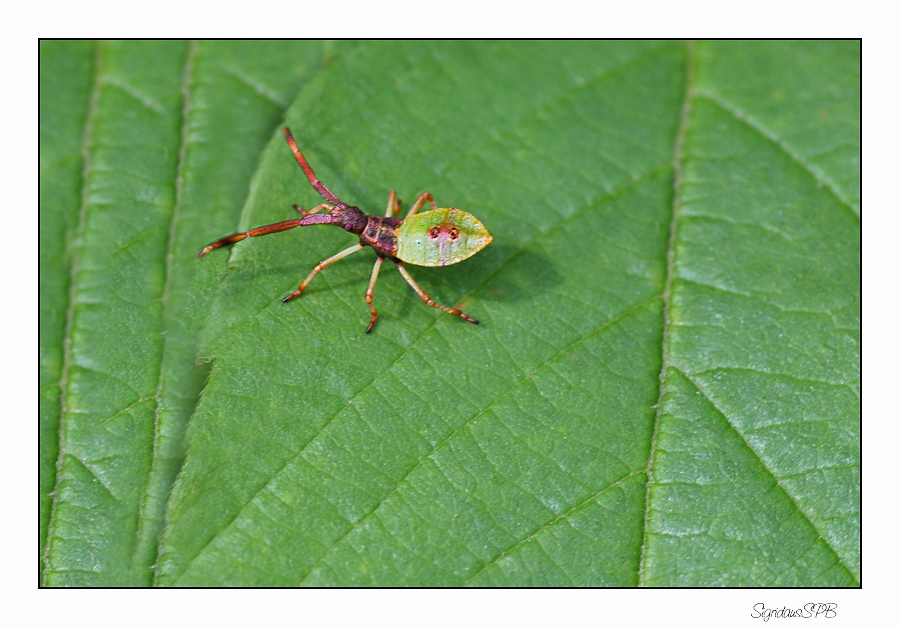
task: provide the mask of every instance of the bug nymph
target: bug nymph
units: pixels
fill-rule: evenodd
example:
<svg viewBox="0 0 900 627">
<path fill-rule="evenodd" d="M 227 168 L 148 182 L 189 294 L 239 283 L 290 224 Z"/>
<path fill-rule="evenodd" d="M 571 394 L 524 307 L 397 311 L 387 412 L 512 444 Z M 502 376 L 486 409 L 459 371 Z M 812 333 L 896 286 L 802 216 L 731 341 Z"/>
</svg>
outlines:
<svg viewBox="0 0 900 627">
<path fill-rule="evenodd" d="M 244 239 L 311 225 L 325 224 L 336 225 L 359 237 L 358 243 L 322 261 L 315 266 L 297 290 L 282 299 L 284 303 L 301 295 L 316 274 L 333 263 L 367 246 L 373 247 L 377 255 L 365 297 L 372 316 L 365 333 L 370 333 L 378 317 L 377 311 L 372 304 L 372 297 L 381 264 L 385 258 L 394 263 L 403 277 L 426 304 L 459 317 L 474 324 L 479 322 L 459 310 L 436 303 L 413 279 L 405 269 L 404 263 L 430 267 L 451 265 L 467 259 L 491 243 L 492 237 L 483 224 L 471 214 L 455 208 L 438 208 L 432 195 L 427 192 L 421 194 L 403 219 L 398 218 L 400 207 L 395 190 L 389 193 L 386 217 L 367 215 L 357 207 L 344 204 L 318 179 L 297 146 L 289 130 L 286 126 L 283 133 L 296 160 L 313 187 L 326 201 L 307 211 L 294 204 L 295 209 L 304 217 L 262 226 L 216 240 L 201 250 L 197 256 L 203 257 L 214 249 L 234 244 Z M 433 209 L 418 213 L 427 201 Z"/>
</svg>

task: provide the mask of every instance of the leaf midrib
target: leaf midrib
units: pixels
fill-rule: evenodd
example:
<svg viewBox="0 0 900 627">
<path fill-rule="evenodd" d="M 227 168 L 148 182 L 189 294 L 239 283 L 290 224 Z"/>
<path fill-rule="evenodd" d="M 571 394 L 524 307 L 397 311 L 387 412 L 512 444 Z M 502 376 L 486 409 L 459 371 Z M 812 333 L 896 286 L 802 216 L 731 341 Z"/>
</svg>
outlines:
<svg viewBox="0 0 900 627">
<path fill-rule="evenodd" d="M 691 111 L 691 100 L 694 76 L 694 41 L 686 43 L 685 60 L 684 89 L 678 127 L 672 149 L 673 185 L 673 200 L 666 255 L 666 275 L 662 297 L 663 303 L 663 332 L 660 350 L 661 357 L 659 379 L 659 393 L 655 407 L 653 428 L 648 453 L 647 472 L 640 555 L 638 566 L 638 586 L 644 586 L 651 495 L 651 490 L 653 483 L 653 466 L 658 438 L 669 358 L 668 354 L 671 319 L 670 313 L 672 288 L 674 277 L 674 256 L 681 196 L 680 191 L 681 187 L 684 143 Z"/>
<path fill-rule="evenodd" d="M 73 361 L 71 341 L 74 313 L 76 283 L 75 279 L 78 272 L 78 255 L 75 253 L 85 226 L 88 188 L 87 182 L 91 171 L 90 143 L 97 111 L 101 82 L 103 54 L 101 44 L 95 44 L 95 58 L 92 68 L 91 93 L 81 141 L 82 175 L 80 183 L 80 202 L 78 224 L 67 234 L 65 256 L 70 265 L 68 293 L 66 295 L 66 322 L 63 337 L 63 362 L 59 378 L 60 416 L 57 439 L 58 453 L 55 469 L 54 485 L 58 485 L 60 472 L 66 452 L 65 437 L 68 412 L 68 402 L 67 395 L 69 372 Z M 51 511 L 45 543 L 42 551 L 43 559 L 43 585 L 49 585 L 47 578 L 51 572 L 49 556 L 56 520 L 59 497 L 59 490 L 55 486 L 51 503 Z"/>
<path fill-rule="evenodd" d="M 156 550 L 146 567 L 157 564 L 162 536 L 160 525 L 152 523 L 163 519 L 164 512 L 157 512 L 156 518 L 150 518 L 144 515 L 144 502 L 150 495 L 150 485 L 156 475 L 155 471 L 160 459 L 159 449 L 161 435 L 160 414 L 162 410 L 163 380 L 163 366 L 171 348 L 171 336 L 168 331 L 172 314 L 170 304 L 174 270 L 174 250 L 177 239 L 179 222 L 184 203 L 184 173 L 186 165 L 188 140 L 190 132 L 191 110 L 193 104 L 191 84 L 194 78 L 194 63 L 198 47 L 197 41 L 192 40 L 189 45 L 182 74 L 181 89 L 182 98 L 180 143 L 174 184 L 175 188 L 175 196 L 166 249 L 165 277 L 162 296 L 162 328 L 165 333 L 157 371 L 151 463 L 138 506 L 138 523 L 136 527 L 134 549 L 135 553 L 144 543 L 152 542 Z M 159 568 L 152 568 L 151 581 L 155 583 Z"/>
<path fill-rule="evenodd" d="M 824 545 L 829 549 L 857 586 L 857 579 L 838 551 L 830 544 L 813 521 L 765 462 L 725 413 L 713 401 L 691 376 L 674 366 L 669 358 L 669 342 L 672 325 L 670 314 L 672 287 L 675 276 L 675 244 L 677 237 L 681 203 L 682 170 L 684 159 L 684 143 L 690 118 L 693 98 L 703 97 L 725 111 L 783 152 L 820 186 L 825 188 L 859 221 L 860 217 L 827 176 L 819 176 L 816 169 L 808 164 L 786 144 L 778 139 L 776 135 L 735 106 L 706 90 L 696 88 L 693 83 L 695 67 L 694 41 L 687 42 L 685 82 L 682 111 L 673 151 L 674 188 L 672 214 L 669 232 L 669 241 L 667 253 L 666 280 L 663 296 L 663 338 L 661 348 L 660 384 L 647 467 L 647 486 L 643 516 L 644 521 L 638 577 L 638 586 L 646 586 L 645 573 L 651 494 L 653 483 L 653 464 L 658 437 L 660 420 L 663 413 L 663 400 L 666 392 L 665 381 L 670 366 L 685 376 L 723 418 L 751 453 L 767 471 L 797 511 L 816 532 Z"/>
</svg>

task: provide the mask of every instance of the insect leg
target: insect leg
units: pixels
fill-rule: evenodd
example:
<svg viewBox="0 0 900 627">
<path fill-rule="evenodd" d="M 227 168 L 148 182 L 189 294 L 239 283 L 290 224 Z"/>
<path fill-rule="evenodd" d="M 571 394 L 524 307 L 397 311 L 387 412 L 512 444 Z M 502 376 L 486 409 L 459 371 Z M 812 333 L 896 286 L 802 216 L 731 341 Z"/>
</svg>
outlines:
<svg viewBox="0 0 900 627">
<path fill-rule="evenodd" d="M 386 217 L 392 217 L 399 214 L 400 208 L 400 202 L 397 200 L 396 191 L 392 189 L 389 193 L 388 205 L 387 206 Z"/>
<path fill-rule="evenodd" d="M 358 243 L 324 260 L 315 266 L 311 272 L 295 292 L 283 298 L 282 301 L 286 302 L 301 295 L 310 282 L 317 273 L 335 262 L 363 248 L 362 244 Z"/>
<path fill-rule="evenodd" d="M 427 200 L 431 203 L 432 209 L 437 209 L 436 203 L 431 193 L 427 192 L 423 192 L 412 206 L 409 212 L 406 217 L 410 217 L 419 211 L 419 210 L 424 204 Z"/>
<path fill-rule="evenodd" d="M 369 285 L 366 292 L 365 298 L 372 315 L 371 320 L 365 332 L 369 333 L 373 327 L 378 317 L 377 311 L 372 304 L 372 298 L 374 289 L 377 279 L 381 264 L 385 258 L 382 257 L 378 257 L 374 265 Z"/>
<path fill-rule="evenodd" d="M 334 207 L 328 203 L 322 203 L 310 210 L 306 210 L 302 209 L 299 205 L 293 203 L 292 207 L 300 213 L 300 214 L 305 216 L 317 213 L 318 212 L 323 209 L 327 212 L 330 212 Z"/>
<path fill-rule="evenodd" d="M 421 289 L 408 273 L 401 262 L 394 260 L 401 274 L 423 301 L 428 305 L 460 317 L 474 324 L 479 324 L 478 320 L 472 318 L 466 315 L 460 310 L 447 307 L 433 301 L 428 294 Z"/>
<path fill-rule="evenodd" d="M 198 253 L 198 257 L 203 257 L 213 250 L 225 246 L 231 245 L 248 237 L 260 236 L 291 229 L 301 225 L 301 219 L 294 219 L 267 225 L 252 229 L 246 232 L 236 234 L 218 239 L 205 247 Z"/>
<path fill-rule="evenodd" d="M 283 127 L 283 133 L 287 142 L 298 163 L 313 187 L 320 195 L 328 201 L 335 204 L 342 204 L 340 200 L 322 183 L 316 177 L 313 171 L 300 151 L 288 127 Z"/>
</svg>

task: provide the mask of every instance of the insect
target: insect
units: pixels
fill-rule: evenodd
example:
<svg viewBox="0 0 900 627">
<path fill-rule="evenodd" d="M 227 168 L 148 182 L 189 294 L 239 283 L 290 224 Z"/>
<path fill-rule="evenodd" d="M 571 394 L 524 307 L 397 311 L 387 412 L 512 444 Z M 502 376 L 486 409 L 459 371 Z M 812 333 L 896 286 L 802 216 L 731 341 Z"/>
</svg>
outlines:
<svg viewBox="0 0 900 627">
<path fill-rule="evenodd" d="M 262 226 L 216 240 L 201 250 L 197 257 L 203 257 L 215 249 L 234 244 L 248 237 L 255 237 L 306 226 L 324 224 L 336 225 L 359 237 L 360 242 L 318 263 L 295 291 L 281 300 L 285 303 L 301 295 L 317 273 L 332 264 L 367 246 L 372 247 L 377 255 L 365 297 L 372 316 L 365 333 L 371 332 L 378 316 L 372 298 L 381 264 L 386 258 L 394 263 L 403 277 L 426 304 L 475 324 L 479 322 L 459 310 L 436 303 L 413 279 L 404 267 L 404 263 L 430 267 L 451 265 L 467 259 L 492 242 L 492 236 L 481 222 L 471 214 L 455 208 L 438 208 L 432 194 L 425 192 L 421 194 L 403 219 L 396 217 L 401 208 L 395 191 L 389 191 L 386 217 L 367 215 L 357 207 L 348 205 L 336 197 L 316 176 L 299 149 L 289 129 L 285 126 L 283 133 L 296 160 L 313 187 L 326 201 L 307 211 L 296 205 L 292 207 L 305 217 Z M 418 214 L 427 201 L 433 209 Z"/>
</svg>

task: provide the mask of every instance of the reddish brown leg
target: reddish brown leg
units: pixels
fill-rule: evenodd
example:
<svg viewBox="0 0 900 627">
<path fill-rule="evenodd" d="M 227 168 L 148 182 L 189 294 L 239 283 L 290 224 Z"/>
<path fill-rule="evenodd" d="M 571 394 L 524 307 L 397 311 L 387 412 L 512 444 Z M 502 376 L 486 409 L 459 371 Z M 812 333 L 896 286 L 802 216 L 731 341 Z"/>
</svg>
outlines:
<svg viewBox="0 0 900 627">
<path fill-rule="evenodd" d="M 306 210 L 302 209 L 299 205 L 293 203 L 292 207 L 300 213 L 300 214 L 305 216 L 317 213 L 323 209 L 325 209 L 326 213 L 331 211 L 334 207 L 328 203 L 322 203 L 310 210 Z"/>
<path fill-rule="evenodd" d="M 404 268 L 402 262 L 394 260 L 401 274 L 423 301 L 428 305 L 460 317 L 465 320 L 478 325 L 479 321 L 466 315 L 460 310 L 447 307 L 433 301 L 428 294 L 421 289 Z"/>
<path fill-rule="evenodd" d="M 431 193 L 427 192 L 423 192 L 412 206 L 409 212 L 406 217 L 408 218 L 417 213 L 426 201 L 430 202 L 433 210 L 438 208 L 434 199 Z"/>
<path fill-rule="evenodd" d="M 400 202 L 397 200 L 396 191 L 392 190 L 389 193 L 388 205 L 387 206 L 386 217 L 392 217 L 399 214 L 400 208 Z"/>
<path fill-rule="evenodd" d="M 378 317 L 377 311 L 372 304 L 372 298 L 374 289 L 377 279 L 381 264 L 384 258 L 382 257 L 378 257 L 374 265 L 369 284 L 367 289 L 365 298 L 372 315 L 369 325 L 366 329 L 366 333 L 369 333 L 373 327 Z"/>
<path fill-rule="evenodd" d="M 340 200 L 322 183 L 316 177 L 313 171 L 300 151 L 289 129 L 284 126 L 283 132 L 288 144 L 298 163 L 313 187 L 320 195 L 328 201 L 335 204 L 342 204 Z"/>
<path fill-rule="evenodd" d="M 203 257 L 213 250 L 225 246 L 231 245 L 248 237 L 253 237 L 260 236 L 291 229 L 301 225 L 301 219 L 293 219 L 259 227 L 243 233 L 239 233 L 219 239 L 206 246 L 198 253 L 198 257 Z"/>
<path fill-rule="evenodd" d="M 357 244 L 344 250 L 331 257 L 324 260 L 315 266 L 315 267 L 295 292 L 283 298 L 282 301 L 287 302 L 301 295 L 315 275 L 320 271 L 337 261 L 363 248 L 362 244 Z"/>
</svg>

